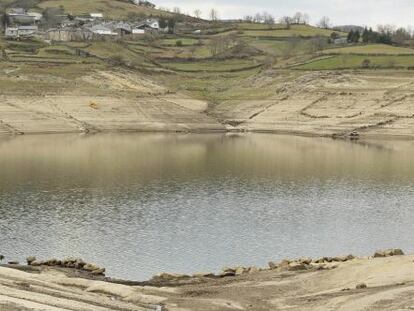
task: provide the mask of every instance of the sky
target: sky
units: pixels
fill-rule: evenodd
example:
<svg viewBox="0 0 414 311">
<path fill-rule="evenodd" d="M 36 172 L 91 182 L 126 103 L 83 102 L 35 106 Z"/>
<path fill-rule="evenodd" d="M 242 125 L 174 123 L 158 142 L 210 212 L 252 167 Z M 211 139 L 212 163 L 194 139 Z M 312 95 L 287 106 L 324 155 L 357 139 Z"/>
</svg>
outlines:
<svg viewBox="0 0 414 311">
<path fill-rule="evenodd" d="M 352 24 L 375 27 L 379 24 L 391 24 L 404 27 L 414 25 L 414 0 L 312 0 L 228 0 L 224 1 L 212 0 L 199 1 L 193 0 L 153 0 L 157 6 L 170 8 L 179 7 L 183 13 L 191 13 L 196 9 L 200 9 L 203 13 L 203 17 L 207 17 L 210 9 L 215 7 L 219 12 L 220 18 L 238 18 L 248 15 L 253 15 L 258 12 L 266 11 L 278 18 L 285 15 L 292 15 L 297 11 L 309 14 L 311 18 L 311 23 L 315 24 L 320 20 L 322 16 L 328 16 L 334 25 L 347 25 Z"/>
</svg>

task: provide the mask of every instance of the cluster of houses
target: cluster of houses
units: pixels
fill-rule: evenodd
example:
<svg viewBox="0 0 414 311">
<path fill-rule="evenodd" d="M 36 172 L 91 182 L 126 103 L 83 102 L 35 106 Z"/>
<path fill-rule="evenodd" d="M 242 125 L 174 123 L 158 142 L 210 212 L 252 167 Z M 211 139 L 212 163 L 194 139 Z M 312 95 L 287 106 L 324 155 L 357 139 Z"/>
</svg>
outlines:
<svg viewBox="0 0 414 311">
<path fill-rule="evenodd" d="M 126 36 L 138 36 L 151 32 L 168 31 L 168 29 L 160 29 L 159 19 L 151 18 L 132 22 L 122 21 L 109 21 L 105 19 L 102 13 L 90 13 L 77 16 L 61 15 L 56 15 L 55 25 L 48 27 L 46 23 L 42 23 L 44 18 L 41 13 L 33 12 L 28 12 L 20 8 L 13 8 L 7 14 L 7 24 L 5 28 L 5 36 L 10 39 L 18 39 L 34 37 L 40 37 L 46 40 L 61 41 L 78 41 L 110 38 L 115 39 Z"/>
</svg>

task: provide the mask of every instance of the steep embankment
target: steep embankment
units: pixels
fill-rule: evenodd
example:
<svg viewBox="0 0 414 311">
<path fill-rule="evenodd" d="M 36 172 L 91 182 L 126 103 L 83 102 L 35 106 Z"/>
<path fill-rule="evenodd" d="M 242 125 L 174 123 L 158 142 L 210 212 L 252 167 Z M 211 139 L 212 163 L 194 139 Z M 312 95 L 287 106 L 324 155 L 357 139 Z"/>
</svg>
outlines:
<svg viewBox="0 0 414 311">
<path fill-rule="evenodd" d="M 241 274 L 234 276 L 234 270 L 230 269 L 219 278 L 204 273 L 193 277 L 164 274 L 162 278 L 158 277 L 148 283 L 154 286 L 129 286 L 65 276 L 62 272 L 47 267 L 39 274 L 33 274 L 6 268 L 0 268 L 0 309 L 5 311 L 38 310 L 56 311 L 61 310 L 83 311 L 112 310 L 178 310 L 182 311 L 267 310 L 322 310 L 354 311 L 365 310 L 409 310 L 414 304 L 414 256 L 395 256 L 384 258 L 362 258 L 354 259 L 348 258 L 346 262 L 341 262 L 342 257 L 321 259 L 309 263 L 311 259 L 301 259 L 301 263 L 284 261 L 279 264 L 271 264 L 272 268 L 260 271 L 256 269 L 244 270 L 240 267 Z"/>
</svg>

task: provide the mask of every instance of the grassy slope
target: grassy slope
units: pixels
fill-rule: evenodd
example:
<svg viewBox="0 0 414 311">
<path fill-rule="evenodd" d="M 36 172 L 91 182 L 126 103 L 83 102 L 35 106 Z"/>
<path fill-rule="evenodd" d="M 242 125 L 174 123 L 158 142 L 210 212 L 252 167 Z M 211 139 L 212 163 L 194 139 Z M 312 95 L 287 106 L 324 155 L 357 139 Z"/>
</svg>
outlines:
<svg viewBox="0 0 414 311">
<path fill-rule="evenodd" d="M 329 49 L 323 52 L 326 54 L 363 54 L 370 55 L 368 54 L 381 55 L 399 55 L 414 54 L 414 49 L 406 48 L 402 47 L 398 47 L 382 44 L 371 44 L 367 45 L 363 45 L 346 47 L 341 48 Z"/>
<path fill-rule="evenodd" d="M 406 68 L 414 64 L 414 56 L 398 56 L 413 51 L 409 49 L 380 45 L 353 46 L 342 48 L 327 49 L 321 53 L 342 54 L 320 58 L 321 52 L 311 52 L 308 38 L 316 36 L 329 36 L 332 31 L 309 26 L 297 25 L 288 30 L 279 24 L 269 28 L 269 25 L 239 23 L 241 24 L 206 24 L 207 31 L 212 30 L 211 35 L 195 36 L 193 33 L 162 37 L 150 44 L 144 40 L 130 41 L 122 43 L 108 42 L 76 43 L 77 42 L 55 44 L 51 46 L 38 46 L 35 51 L 26 50 L 31 43 L 7 42 L 11 61 L 20 64 L 25 62 L 42 64 L 47 63 L 60 64 L 70 70 L 68 62 L 79 68 L 83 66 L 86 68 L 91 64 L 98 66 L 113 66 L 113 60 L 122 60 L 123 65 L 139 70 L 144 69 L 153 73 L 155 79 L 159 79 L 173 90 L 190 92 L 193 96 L 218 104 L 224 100 L 241 98 L 258 99 L 267 98 L 276 91 L 265 84 L 252 86 L 248 81 L 265 67 L 259 66 L 270 61 L 274 68 L 282 69 L 293 75 L 302 73 L 296 71 L 292 72 L 289 68 L 295 64 L 309 62 L 294 69 L 311 70 L 334 70 L 352 68 L 361 68 L 363 60 L 369 59 L 373 68 Z M 91 0 L 87 2 L 79 0 L 43 0 L 42 6 L 64 5 L 67 10 L 77 13 L 96 11 L 108 12 L 113 17 L 121 17 L 131 11 L 139 12 L 145 9 L 113 0 Z M 265 55 L 241 57 L 236 55 L 223 59 L 213 59 L 208 45 L 216 38 L 231 33 L 239 39 L 245 42 L 251 47 L 261 50 Z M 80 57 L 73 53 L 76 48 L 89 52 L 93 57 Z M 184 45 L 180 47 L 176 46 L 177 40 L 181 40 Z M 164 69 L 175 72 L 174 78 L 168 73 Z M 224 33 L 217 34 L 217 29 L 223 29 Z M 161 68 L 151 61 L 161 64 Z M 385 54 L 380 56 L 370 54 Z"/>
<path fill-rule="evenodd" d="M 333 31 L 328 29 L 323 29 L 306 25 L 292 25 L 290 29 L 281 28 L 280 26 L 274 28 L 270 28 L 263 24 L 262 28 L 256 27 L 251 28 L 247 30 L 243 30 L 243 34 L 246 36 L 253 37 L 284 38 L 293 37 L 314 37 L 318 36 L 329 37 Z M 345 35 L 342 32 L 341 35 Z"/>
<path fill-rule="evenodd" d="M 373 68 L 410 68 L 414 66 L 414 55 L 383 56 L 359 55 L 339 55 L 336 56 L 320 59 L 315 60 L 306 64 L 296 67 L 297 69 L 308 70 L 327 70 L 350 69 L 363 68 L 363 63 L 366 59 L 370 61 L 369 67 L 366 69 Z"/>
<path fill-rule="evenodd" d="M 65 10 L 69 13 L 74 14 L 79 14 L 91 12 L 98 12 L 103 13 L 106 18 L 120 19 L 126 17 L 131 13 L 151 15 L 156 16 L 164 15 L 168 15 L 171 13 L 164 12 L 159 10 L 142 7 L 138 6 L 128 3 L 120 1 L 114 0 L 42 0 L 39 6 L 42 8 L 46 8 L 63 6 Z"/>
</svg>

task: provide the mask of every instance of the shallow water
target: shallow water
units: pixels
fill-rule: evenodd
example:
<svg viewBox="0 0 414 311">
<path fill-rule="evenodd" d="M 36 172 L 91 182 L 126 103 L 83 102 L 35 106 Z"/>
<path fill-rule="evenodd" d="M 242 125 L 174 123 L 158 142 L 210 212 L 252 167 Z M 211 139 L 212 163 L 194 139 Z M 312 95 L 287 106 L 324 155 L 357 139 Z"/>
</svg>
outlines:
<svg viewBox="0 0 414 311">
<path fill-rule="evenodd" d="M 340 255 L 348 254 L 367 255 L 380 248 L 399 247 L 414 252 L 412 234 L 414 227 L 414 141 L 355 143 L 325 139 L 256 134 L 242 135 L 107 134 L 89 136 L 67 135 L 47 135 L 0 139 L 0 251 L 10 259 L 22 259 L 33 254 L 42 259 L 53 257 L 77 256 L 106 267 L 109 276 L 129 279 L 142 280 L 162 271 L 188 273 L 203 271 L 218 271 L 222 266 L 249 265 L 265 266 L 267 261 L 305 256 Z"/>
</svg>

